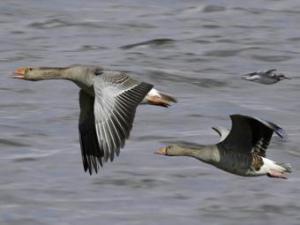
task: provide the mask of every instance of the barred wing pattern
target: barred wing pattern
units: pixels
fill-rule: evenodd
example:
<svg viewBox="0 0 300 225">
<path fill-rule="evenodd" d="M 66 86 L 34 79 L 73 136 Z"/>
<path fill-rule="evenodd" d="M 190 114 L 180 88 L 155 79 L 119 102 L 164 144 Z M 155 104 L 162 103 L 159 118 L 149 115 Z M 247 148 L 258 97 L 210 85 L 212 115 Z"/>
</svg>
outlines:
<svg viewBox="0 0 300 225">
<path fill-rule="evenodd" d="M 247 116 L 241 115 L 231 115 L 232 125 L 231 131 L 224 141 L 218 144 L 223 148 L 233 151 L 240 152 L 245 152 L 249 153 L 254 152 L 261 156 L 266 156 L 266 150 L 269 144 L 274 131 L 281 137 L 283 138 L 285 133 L 283 129 L 276 125 L 270 122 Z"/>
<path fill-rule="evenodd" d="M 253 147 L 252 151 L 256 153 L 261 156 L 265 157 L 266 155 L 266 151 L 268 147 L 274 132 L 281 138 L 283 139 L 283 140 L 287 138 L 286 132 L 282 128 L 275 124 L 271 122 L 259 119 L 260 118 L 252 118 L 248 117 L 253 120 L 252 121 L 252 129 L 254 134 L 253 141 Z"/>
</svg>

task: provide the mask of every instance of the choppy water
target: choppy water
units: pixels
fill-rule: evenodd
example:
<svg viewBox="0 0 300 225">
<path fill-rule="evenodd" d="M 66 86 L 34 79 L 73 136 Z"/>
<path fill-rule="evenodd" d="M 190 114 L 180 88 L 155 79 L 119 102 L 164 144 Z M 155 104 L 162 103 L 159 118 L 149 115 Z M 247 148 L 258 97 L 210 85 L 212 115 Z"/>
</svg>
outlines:
<svg viewBox="0 0 300 225">
<path fill-rule="evenodd" d="M 208 1 L 84 1 L 43 1 L 33 0 L 23 1 L 11 0 L 0 3 L 0 161 L 0 225 L 20 224 L 55 225 L 104 224 L 189 224 L 236 225 L 243 224 L 274 224 L 300 224 L 300 149 L 299 61 L 300 57 L 300 4 L 298 0 Z M 83 173 L 78 138 L 77 123 L 79 110 L 78 103 L 78 89 L 70 82 L 55 81 L 39 82 L 28 82 L 10 79 L 9 75 L 19 66 L 65 66 L 76 63 L 98 64 L 135 73 L 143 80 L 153 83 L 157 88 L 176 95 L 179 101 L 174 107 L 167 109 L 145 106 L 139 107 L 131 137 L 116 162 L 106 164 L 102 172 L 94 177 Z M 270 179 L 266 177 L 246 178 L 231 175 L 192 159 L 160 157 L 152 153 L 166 142 L 189 141 L 201 143 L 213 143 L 219 139 L 209 127 L 215 125 L 230 126 L 229 113 L 242 113 L 259 116 L 277 123 L 288 131 L 289 139 L 284 144 L 274 138 L 268 153 L 271 159 L 292 163 L 294 171 L 287 180 Z M 241 80 L 241 73 L 276 68 L 292 78 L 271 86 L 266 86 Z"/>
</svg>

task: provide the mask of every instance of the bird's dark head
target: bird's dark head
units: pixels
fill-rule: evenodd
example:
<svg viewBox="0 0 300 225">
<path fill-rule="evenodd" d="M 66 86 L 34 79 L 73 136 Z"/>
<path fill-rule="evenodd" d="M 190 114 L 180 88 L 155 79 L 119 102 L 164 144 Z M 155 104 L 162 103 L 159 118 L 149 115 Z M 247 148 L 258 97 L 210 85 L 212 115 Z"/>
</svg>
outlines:
<svg viewBox="0 0 300 225">
<path fill-rule="evenodd" d="M 283 74 L 277 74 L 276 77 L 278 80 L 290 79 L 292 78 L 287 77 Z"/>
</svg>

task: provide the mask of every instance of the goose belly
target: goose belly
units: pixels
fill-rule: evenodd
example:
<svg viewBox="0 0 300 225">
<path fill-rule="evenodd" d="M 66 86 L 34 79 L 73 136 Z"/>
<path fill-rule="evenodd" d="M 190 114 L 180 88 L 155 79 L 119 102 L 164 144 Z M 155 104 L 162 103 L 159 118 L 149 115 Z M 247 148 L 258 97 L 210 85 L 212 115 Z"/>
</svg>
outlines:
<svg viewBox="0 0 300 225">
<path fill-rule="evenodd" d="M 222 153 L 219 162 L 214 163 L 212 164 L 218 168 L 231 173 L 242 176 L 257 176 L 261 174 L 256 174 L 252 167 L 252 159 L 250 155 L 246 154 L 240 154 L 228 152 L 224 153 Z"/>
</svg>

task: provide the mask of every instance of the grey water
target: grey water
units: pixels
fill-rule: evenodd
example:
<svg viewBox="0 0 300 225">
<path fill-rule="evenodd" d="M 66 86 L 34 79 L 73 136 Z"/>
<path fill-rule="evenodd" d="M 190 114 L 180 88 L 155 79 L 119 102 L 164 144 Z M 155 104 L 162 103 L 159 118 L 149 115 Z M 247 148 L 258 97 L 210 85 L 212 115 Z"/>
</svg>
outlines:
<svg viewBox="0 0 300 225">
<path fill-rule="evenodd" d="M 132 224 L 155 225 L 159 224 L 262 225 L 300 224 L 300 78 L 299 69 L 300 51 L 300 2 L 296 0 L 262 0 L 242 1 L 236 0 L 140 1 L 134 0 L 96 1 L 75 0 L 71 1 L 3 0 L 0 4 L 0 198 L 0 225 L 47 225 Z M 106 163 L 99 174 L 91 176 L 83 172 L 78 137 L 78 88 L 69 81 L 30 82 L 11 79 L 10 75 L 19 66 L 66 66 L 72 64 L 99 64 L 111 69 L 127 71 L 142 80 L 154 84 L 157 89 L 170 93 L 177 97 L 179 103 L 169 108 L 142 106 L 138 108 L 131 136 L 122 150 L 120 156 L 111 163 Z M 293 171 L 288 180 L 272 179 L 267 177 L 247 178 L 229 174 L 190 158 L 162 157 L 152 152 L 170 142 L 192 142 L 202 144 L 214 143 L 219 141 L 211 126 L 231 126 L 229 114 L 241 113 L 260 117 L 272 121 L 285 129 L 288 135 L 287 141 L 283 142 L 274 137 L 268 150 L 268 157 L 276 161 L 292 163 Z M 241 74 L 274 68 L 292 78 L 269 86 L 242 80 Z"/>
</svg>

